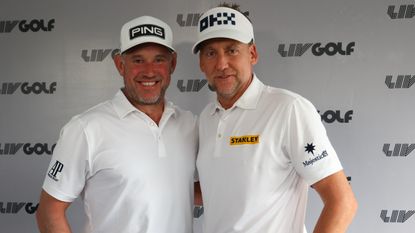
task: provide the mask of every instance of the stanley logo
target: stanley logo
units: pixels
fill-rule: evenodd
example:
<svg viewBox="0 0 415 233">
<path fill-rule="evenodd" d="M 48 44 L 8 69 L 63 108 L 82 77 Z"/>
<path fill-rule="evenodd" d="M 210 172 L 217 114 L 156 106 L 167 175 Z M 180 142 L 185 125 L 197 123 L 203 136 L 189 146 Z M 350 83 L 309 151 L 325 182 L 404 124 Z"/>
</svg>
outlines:
<svg viewBox="0 0 415 233">
<path fill-rule="evenodd" d="M 231 146 L 247 144 L 258 144 L 259 142 L 259 135 L 243 135 L 245 136 L 234 137 L 230 137 L 230 144 Z"/>
</svg>

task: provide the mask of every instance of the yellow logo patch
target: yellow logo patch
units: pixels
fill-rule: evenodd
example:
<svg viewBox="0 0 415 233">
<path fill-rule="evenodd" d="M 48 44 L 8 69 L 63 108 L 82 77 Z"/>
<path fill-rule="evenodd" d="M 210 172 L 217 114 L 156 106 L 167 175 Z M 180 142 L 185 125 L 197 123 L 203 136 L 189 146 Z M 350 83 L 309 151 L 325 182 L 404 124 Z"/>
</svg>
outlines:
<svg viewBox="0 0 415 233">
<path fill-rule="evenodd" d="M 258 144 L 259 142 L 259 135 L 243 135 L 245 136 L 234 137 L 230 137 L 230 144 L 231 146 L 247 144 Z"/>
</svg>

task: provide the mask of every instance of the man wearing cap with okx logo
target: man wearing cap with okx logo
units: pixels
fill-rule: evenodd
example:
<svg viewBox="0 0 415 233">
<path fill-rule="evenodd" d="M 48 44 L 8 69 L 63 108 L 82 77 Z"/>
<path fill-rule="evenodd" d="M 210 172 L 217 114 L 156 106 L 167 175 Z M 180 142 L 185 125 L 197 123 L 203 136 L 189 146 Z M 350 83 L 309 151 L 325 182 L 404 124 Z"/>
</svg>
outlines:
<svg viewBox="0 0 415 233">
<path fill-rule="evenodd" d="M 65 213 L 70 204 L 78 197 L 82 197 L 87 218 L 84 232 L 93 233 L 192 233 L 193 215 L 193 182 L 198 141 L 195 115 L 188 111 L 184 111 L 165 99 L 165 93 L 176 65 L 176 53 L 172 45 L 173 39 L 171 28 L 161 20 L 148 16 L 143 16 L 125 23 L 121 30 L 120 43 L 120 54 L 114 58 L 115 65 L 124 82 L 124 87 L 119 90 L 112 99 L 102 103 L 74 117 L 62 129 L 59 140 L 55 148 L 44 183 L 37 212 L 38 225 L 41 232 L 71 232 Z"/>
<path fill-rule="evenodd" d="M 200 69 L 205 75 L 212 90 L 216 90 L 217 100 L 207 105 L 200 115 L 199 126 L 199 150 L 197 160 L 197 168 L 201 187 L 204 211 L 203 233 L 305 233 L 305 215 L 308 189 L 310 185 L 315 189 L 323 201 L 324 207 L 314 229 L 314 233 L 336 233 L 345 232 L 356 212 L 357 204 L 338 157 L 329 140 L 317 110 L 308 100 L 293 92 L 264 85 L 254 73 L 253 68 L 258 60 L 253 28 L 249 19 L 234 6 L 224 5 L 209 10 L 200 16 L 197 41 L 193 47 L 193 53 L 199 53 Z"/>
</svg>

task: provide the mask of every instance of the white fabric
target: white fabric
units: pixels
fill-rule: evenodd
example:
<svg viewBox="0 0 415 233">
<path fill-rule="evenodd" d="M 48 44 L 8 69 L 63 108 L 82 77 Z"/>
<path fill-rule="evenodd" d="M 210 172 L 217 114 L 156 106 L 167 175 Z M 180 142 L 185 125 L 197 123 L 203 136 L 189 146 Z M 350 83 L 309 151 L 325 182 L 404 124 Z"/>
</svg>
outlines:
<svg viewBox="0 0 415 233">
<path fill-rule="evenodd" d="M 62 130 L 50 164 L 50 169 L 44 182 L 43 189 L 49 194 L 62 201 L 71 202 L 80 195 L 84 200 L 86 214 L 88 218 L 85 232 L 108 233 L 169 233 L 173 232 L 182 233 L 192 232 L 193 212 L 193 179 L 195 167 L 195 156 L 197 152 L 197 139 L 196 119 L 191 112 L 181 110 L 169 103 L 166 106 L 159 127 L 146 115 L 131 105 L 120 90 L 113 99 L 96 106 L 82 114 L 74 117 Z M 60 172 L 56 172 L 56 160 L 64 165 Z"/>
<path fill-rule="evenodd" d="M 172 31 L 169 25 L 159 19 L 155 18 L 151 16 L 142 16 L 131 20 L 123 25 L 121 30 L 120 37 L 120 53 L 123 53 L 127 50 L 131 48 L 140 44 L 147 43 L 156 43 L 165 46 L 173 51 L 176 51 L 173 47 L 173 36 Z"/>
<path fill-rule="evenodd" d="M 336 153 L 329 141 L 319 115 L 313 105 L 301 96 L 286 90 L 266 86 L 255 77 L 245 92 L 232 108 L 225 110 L 216 102 L 208 105 L 201 114 L 199 128 L 200 147 L 197 162 L 204 203 L 204 220 L 203 227 L 204 233 L 230 233 L 234 232 L 255 233 L 305 233 L 304 221 L 307 199 L 308 186 L 342 169 Z M 307 144 L 314 146 L 315 150 L 306 151 Z M 231 141 L 239 141 L 239 145 L 231 145 Z M 234 139 L 242 136 L 248 136 L 243 139 Z"/>
<path fill-rule="evenodd" d="M 199 50 L 199 45 L 204 41 L 215 38 L 226 38 L 233 39 L 239 41 L 243 43 L 248 43 L 254 40 L 254 32 L 253 27 L 251 23 L 248 18 L 238 11 L 228 7 L 215 7 L 202 14 L 199 19 L 198 23 L 198 27 L 197 42 L 193 45 L 192 50 L 195 55 Z"/>
</svg>

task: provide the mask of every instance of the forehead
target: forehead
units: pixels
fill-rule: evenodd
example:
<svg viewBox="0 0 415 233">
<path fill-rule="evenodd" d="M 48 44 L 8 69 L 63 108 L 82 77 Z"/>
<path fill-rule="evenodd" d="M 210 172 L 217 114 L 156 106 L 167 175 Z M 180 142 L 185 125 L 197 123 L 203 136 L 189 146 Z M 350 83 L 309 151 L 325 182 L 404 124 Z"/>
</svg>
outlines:
<svg viewBox="0 0 415 233">
<path fill-rule="evenodd" d="M 225 48 L 233 46 L 240 46 L 247 45 L 243 43 L 233 39 L 225 38 L 215 38 L 213 39 L 209 39 L 205 41 L 202 42 L 200 46 L 200 50 L 202 50 L 208 48 Z"/>
<path fill-rule="evenodd" d="M 155 43 L 144 43 L 131 48 L 123 53 L 126 55 L 134 55 L 152 51 L 153 52 L 160 54 L 171 54 L 171 51 L 166 47 L 162 45 Z"/>
</svg>

